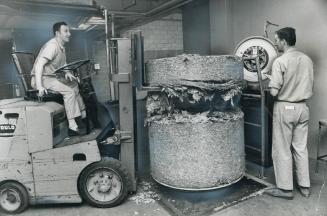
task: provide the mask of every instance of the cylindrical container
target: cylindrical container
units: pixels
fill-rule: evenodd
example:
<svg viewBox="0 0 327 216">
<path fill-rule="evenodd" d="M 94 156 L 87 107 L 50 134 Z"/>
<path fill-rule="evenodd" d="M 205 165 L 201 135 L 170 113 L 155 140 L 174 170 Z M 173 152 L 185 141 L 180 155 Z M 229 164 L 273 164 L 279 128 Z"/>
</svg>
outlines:
<svg viewBox="0 0 327 216">
<path fill-rule="evenodd" d="M 223 187 L 236 182 L 243 177 L 245 168 L 244 137 L 244 123 L 243 114 L 234 99 L 240 94 L 243 77 L 243 63 L 241 58 L 236 56 L 215 56 L 181 55 L 175 57 L 151 60 L 147 64 L 147 82 L 152 86 L 162 87 L 162 93 L 150 94 L 147 103 L 147 119 L 149 134 L 151 176 L 159 183 L 173 188 L 187 190 L 208 190 Z"/>
<path fill-rule="evenodd" d="M 177 83 L 178 84 L 189 84 L 189 81 L 197 81 L 220 82 L 225 82 L 230 80 L 237 81 L 243 81 L 243 65 L 242 58 L 237 56 L 229 55 L 210 56 L 190 55 L 184 55 L 186 54 L 174 57 L 151 60 L 148 61 L 146 65 L 147 75 L 147 83 L 151 85 L 159 85 L 164 84 L 164 85 Z"/>
<path fill-rule="evenodd" d="M 220 116 L 212 117 L 208 117 L 202 114 L 188 115 L 176 114 L 151 121 L 149 127 L 149 136 L 150 156 L 151 174 L 154 179 L 161 184 L 173 188 L 187 190 L 208 190 L 226 186 L 236 182 L 243 177 L 245 170 L 244 137 L 244 125 L 243 114 L 241 110 L 230 112 L 220 112 Z"/>
</svg>

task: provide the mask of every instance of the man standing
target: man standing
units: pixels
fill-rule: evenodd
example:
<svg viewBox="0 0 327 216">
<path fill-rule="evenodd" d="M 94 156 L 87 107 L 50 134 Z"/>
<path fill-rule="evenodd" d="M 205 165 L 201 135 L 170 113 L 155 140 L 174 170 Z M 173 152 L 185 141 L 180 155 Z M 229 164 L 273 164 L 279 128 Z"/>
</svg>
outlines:
<svg viewBox="0 0 327 216">
<path fill-rule="evenodd" d="M 269 85 L 271 95 L 275 97 L 273 116 L 273 122 L 272 155 L 274 166 L 276 185 L 277 187 L 266 190 L 266 193 L 272 196 L 288 199 L 293 199 L 293 175 L 292 166 L 293 162 L 292 158 L 294 158 L 295 169 L 300 193 L 305 197 L 309 197 L 310 193 L 310 186 L 308 157 L 307 144 L 308 127 L 309 115 L 309 109 L 306 104 L 306 100 L 312 96 L 313 90 L 313 63 L 309 57 L 295 48 L 296 38 L 295 29 L 288 27 L 277 30 L 275 36 L 275 41 L 277 48 L 284 53 L 273 62 L 271 78 Z"/>
<path fill-rule="evenodd" d="M 64 45 L 69 42 L 71 36 L 69 28 L 65 22 L 60 22 L 53 25 L 53 30 L 54 38 L 50 39 L 41 49 L 35 62 L 32 72 L 33 77 L 32 80 L 32 86 L 38 90 L 40 97 L 47 93 L 47 89 L 58 92 L 63 95 L 65 109 L 69 125 L 68 135 L 73 136 L 79 134 L 78 126 L 76 123 L 75 118 L 80 116 L 84 119 L 86 117 L 85 106 L 79 92 L 77 80 L 70 72 L 65 72 L 65 81 L 56 79 L 55 70 L 65 65 L 66 63 L 66 55 Z"/>
</svg>

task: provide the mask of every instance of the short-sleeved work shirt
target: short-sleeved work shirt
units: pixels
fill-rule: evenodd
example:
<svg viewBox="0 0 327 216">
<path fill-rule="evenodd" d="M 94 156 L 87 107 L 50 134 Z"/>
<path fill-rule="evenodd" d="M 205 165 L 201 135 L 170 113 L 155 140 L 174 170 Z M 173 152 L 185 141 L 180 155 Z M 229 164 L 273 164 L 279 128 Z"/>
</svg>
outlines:
<svg viewBox="0 0 327 216">
<path fill-rule="evenodd" d="M 314 77 L 313 70 L 313 65 L 312 61 L 308 56 L 294 48 L 291 48 L 282 55 L 275 60 L 272 67 L 272 72 L 269 87 L 274 88 L 278 90 L 277 100 L 283 101 L 294 102 L 299 102 L 307 99 L 311 97 L 313 93 L 313 81 Z"/>
<path fill-rule="evenodd" d="M 41 58 L 44 58 L 48 60 L 48 63 L 44 66 L 43 75 L 50 75 L 54 74 L 54 71 L 60 67 L 64 66 L 66 63 L 66 57 L 65 48 L 60 44 L 59 44 L 55 38 L 51 38 L 46 44 L 44 44 L 40 51 L 36 60 L 35 63 Z M 34 75 L 34 70 L 32 72 Z"/>
</svg>

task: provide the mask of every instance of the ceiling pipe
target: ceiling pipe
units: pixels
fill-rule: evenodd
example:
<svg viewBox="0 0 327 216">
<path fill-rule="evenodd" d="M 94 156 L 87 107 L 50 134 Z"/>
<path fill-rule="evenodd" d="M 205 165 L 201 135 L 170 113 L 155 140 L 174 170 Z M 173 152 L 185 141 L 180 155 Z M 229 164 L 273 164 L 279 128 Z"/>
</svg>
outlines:
<svg viewBox="0 0 327 216">
<path fill-rule="evenodd" d="M 150 16 L 155 15 L 159 13 L 168 9 L 175 8 L 183 5 L 188 3 L 189 2 L 193 0 L 171 0 L 155 8 L 150 10 L 145 13 L 145 16 Z"/>
<path fill-rule="evenodd" d="M 92 4 L 76 4 L 68 3 L 56 2 L 52 2 L 44 1 L 46 2 L 38 1 L 34 1 L 28 0 L 30 1 L 22 0 L 0 0 L 0 3 L 6 3 L 18 5 L 25 5 L 38 6 L 57 7 L 77 8 L 83 8 L 94 7 L 96 4 L 95 5 L 93 1 Z"/>
<path fill-rule="evenodd" d="M 166 10 L 171 10 L 181 6 L 188 3 L 193 0 L 171 0 L 167 2 L 163 4 L 162 4 L 157 7 L 143 13 L 138 12 L 120 11 L 112 11 L 108 10 L 108 14 L 113 14 L 117 17 L 124 17 L 137 16 L 150 17 L 159 13 L 166 12 Z"/>
<path fill-rule="evenodd" d="M 194 0 L 186 0 L 182 2 L 169 8 L 167 8 L 163 10 L 156 12 L 155 14 L 150 17 L 153 18 L 154 18 L 162 15 L 170 11 L 180 7 L 193 1 Z"/>
<path fill-rule="evenodd" d="M 117 16 L 123 16 L 121 17 L 126 16 L 144 16 L 147 14 L 145 13 L 134 12 L 122 11 L 114 11 L 108 10 L 108 13 L 111 14 L 115 14 Z"/>
<path fill-rule="evenodd" d="M 145 18 L 140 20 L 133 24 L 133 26 L 137 26 L 145 24 L 149 22 L 150 22 L 156 18 L 161 16 L 169 12 L 170 11 L 180 7 L 193 1 L 194 0 L 188 0 L 178 1 L 174 0 L 170 2 L 175 2 L 178 4 L 171 5 L 169 8 L 169 2 L 165 4 L 165 8 L 160 6 L 146 13 Z M 130 26 L 126 26 L 126 27 L 121 28 L 118 30 L 123 31 L 127 29 L 131 27 Z M 177 3 L 178 2 L 180 3 Z"/>
<path fill-rule="evenodd" d="M 132 26 L 141 25 L 152 21 L 153 19 L 170 11 L 191 2 L 193 0 L 172 0 L 170 1 L 165 3 L 147 12 L 143 13 L 133 12 L 115 11 L 106 10 L 105 7 L 101 7 L 102 11 L 107 11 L 107 19 L 109 19 L 109 13 L 112 17 L 113 14 L 116 17 L 124 17 L 141 16 L 141 18 L 137 21 L 131 25 L 120 28 L 119 29 L 119 25 L 115 24 L 114 25 L 116 26 L 115 29 L 121 31 L 122 31 L 131 27 Z M 96 39 L 103 37 L 103 33 L 101 33 L 96 36 Z M 103 24 L 107 23 L 106 22 L 106 16 L 104 22 Z M 101 25 L 100 23 L 96 25 L 95 26 Z"/>
<path fill-rule="evenodd" d="M 10 0 L 0 0 L 0 3 L 3 3 L 5 7 L 6 6 L 26 6 L 41 7 L 45 7 L 65 9 L 78 10 L 92 12 L 96 14 L 101 14 L 101 8 L 102 10 L 106 9 L 96 4 L 96 2 L 91 5 L 79 5 L 66 3 L 62 3 L 40 2 L 34 1 Z M 117 17 L 126 17 L 135 16 L 146 17 L 150 17 L 159 13 L 164 12 L 168 9 L 170 10 L 172 9 L 180 6 L 186 4 L 193 0 L 171 0 L 167 2 L 162 4 L 157 7 L 145 12 L 145 13 L 125 11 L 113 11 L 107 10 L 108 14 L 113 14 Z"/>
</svg>

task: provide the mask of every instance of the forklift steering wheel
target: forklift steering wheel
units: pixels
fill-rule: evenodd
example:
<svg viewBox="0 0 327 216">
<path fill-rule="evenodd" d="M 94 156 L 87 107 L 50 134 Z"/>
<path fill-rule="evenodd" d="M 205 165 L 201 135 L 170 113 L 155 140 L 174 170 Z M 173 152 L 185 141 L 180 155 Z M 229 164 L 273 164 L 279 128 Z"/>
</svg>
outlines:
<svg viewBox="0 0 327 216">
<path fill-rule="evenodd" d="M 61 67 L 57 69 L 54 73 L 59 74 L 63 72 L 68 70 L 70 71 L 74 71 L 84 65 L 90 62 L 89 58 L 84 60 L 79 60 L 68 64 Z"/>
</svg>

